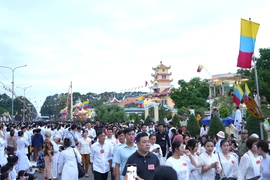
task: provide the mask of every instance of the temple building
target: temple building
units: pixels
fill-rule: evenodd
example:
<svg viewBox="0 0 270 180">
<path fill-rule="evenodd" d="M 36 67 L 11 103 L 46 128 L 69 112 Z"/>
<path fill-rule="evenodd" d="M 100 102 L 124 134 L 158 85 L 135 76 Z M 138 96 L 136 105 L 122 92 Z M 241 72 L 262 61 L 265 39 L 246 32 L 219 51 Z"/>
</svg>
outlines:
<svg viewBox="0 0 270 180">
<path fill-rule="evenodd" d="M 153 80 L 151 81 L 152 85 L 151 88 L 151 92 L 144 96 L 147 101 L 151 100 L 153 102 L 160 103 L 165 106 L 172 108 L 174 107 L 174 103 L 172 99 L 170 98 L 170 94 L 171 90 L 173 87 L 170 83 L 174 80 L 169 77 L 173 74 L 168 70 L 172 67 L 168 66 L 165 66 L 160 60 L 160 64 L 155 67 L 151 68 L 154 70 L 154 73 L 152 73 Z"/>
</svg>

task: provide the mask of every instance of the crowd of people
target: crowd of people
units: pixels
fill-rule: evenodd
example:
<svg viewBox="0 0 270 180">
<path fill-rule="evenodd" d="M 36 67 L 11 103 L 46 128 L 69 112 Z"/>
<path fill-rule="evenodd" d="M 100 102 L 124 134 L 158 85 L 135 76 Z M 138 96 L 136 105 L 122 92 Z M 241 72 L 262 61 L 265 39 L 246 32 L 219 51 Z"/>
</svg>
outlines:
<svg viewBox="0 0 270 180">
<path fill-rule="evenodd" d="M 127 180 L 131 179 L 142 180 L 163 180 L 167 179 L 174 180 L 210 180 L 219 179 L 242 180 L 251 179 L 270 180 L 270 167 L 269 142 L 260 139 L 257 134 L 251 134 L 249 137 L 247 129 L 241 129 L 240 133 L 241 139 L 239 142 L 232 135 L 226 138 L 225 132 L 219 131 L 214 139 L 207 136 L 207 127 L 202 126 L 200 136 L 196 137 L 191 136 L 185 127 L 175 127 L 171 121 L 166 124 L 157 124 L 155 123 L 135 125 L 131 122 L 101 124 L 98 119 L 94 122 L 69 123 L 71 122 L 26 123 L 15 124 L 13 123 L 2 123 L 0 127 L 0 153 L 1 179 L 5 180 L 26 179 L 37 179 L 31 172 L 32 168 L 38 168 L 38 173 L 43 173 L 46 180 L 54 180 L 58 179 L 67 180 L 74 180 L 78 179 L 79 174 L 77 162 L 82 164 L 86 178 L 91 172 L 96 180 L 107 180 L 110 174 L 111 180 Z"/>
</svg>

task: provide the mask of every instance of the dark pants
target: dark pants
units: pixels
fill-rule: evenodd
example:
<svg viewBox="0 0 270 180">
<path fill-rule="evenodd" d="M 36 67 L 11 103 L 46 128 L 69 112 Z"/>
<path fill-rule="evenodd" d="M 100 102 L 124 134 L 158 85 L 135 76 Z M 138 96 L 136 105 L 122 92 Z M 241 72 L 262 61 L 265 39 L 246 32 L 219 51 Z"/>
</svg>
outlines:
<svg viewBox="0 0 270 180">
<path fill-rule="evenodd" d="M 94 171 L 94 180 L 107 180 L 108 176 L 108 172 L 104 173 L 100 173 L 96 171 Z"/>
<path fill-rule="evenodd" d="M 165 157 L 166 153 L 166 146 L 162 146 L 161 148 L 163 157 Z"/>
</svg>

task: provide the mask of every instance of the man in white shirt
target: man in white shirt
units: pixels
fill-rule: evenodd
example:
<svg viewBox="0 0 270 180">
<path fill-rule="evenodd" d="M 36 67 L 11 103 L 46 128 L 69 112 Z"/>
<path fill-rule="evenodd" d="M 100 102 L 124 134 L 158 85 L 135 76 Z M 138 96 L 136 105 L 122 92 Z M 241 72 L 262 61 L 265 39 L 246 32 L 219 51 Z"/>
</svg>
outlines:
<svg viewBox="0 0 270 180">
<path fill-rule="evenodd" d="M 108 128 L 107 131 L 107 136 L 105 142 L 112 145 L 112 149 L 116 143 L 116 139 L 112 137 L 113 133 L 113 129 L 112 128 Z"/>
<path fill-rule="evenodd" d="M 106 143 L 105 140 L 106 136 L 104 132 L 100 131 L 98 131 L 97 134 L 98 142 L 94 143 L 91 147 L 91 154 L 90 161 L 92 169 L 92 171 L 94 175 L 94 179 L 97 180 L 107 180 L 108 176 L 108 173 L 112 167 L 112 151 L 111 144 Z"/>
<path fill-rule="evenodd" d="M 95 128 L 94 130 L 91 126 L 91 123 L 87 123 L 86 126 L 88 133 L 88 137 L 91 138 L 92 142 L 94 139 L 95 137 L 96 139 L 96 133 Z"/>
<path fill-rule="evenodd" d="M 221 145 L 220 147 L 221 139 L 222 141 L 225 137 L 225 133 L 222 131 L 220 131 L 216 134 L 218 138 L 218 141 L 216 145 L 215 153 L 218 154 L 216 153 L 221 153 L 222 152 Z"/>
<path fill-rule="evenodd" d="M 234 125 L 236 129 L 238 132 L 242 130 L 241 129 L 242 116 L 241 112 L 238 106 L 237 105 L 236 109 L 234 121 Z"/>
</svg>

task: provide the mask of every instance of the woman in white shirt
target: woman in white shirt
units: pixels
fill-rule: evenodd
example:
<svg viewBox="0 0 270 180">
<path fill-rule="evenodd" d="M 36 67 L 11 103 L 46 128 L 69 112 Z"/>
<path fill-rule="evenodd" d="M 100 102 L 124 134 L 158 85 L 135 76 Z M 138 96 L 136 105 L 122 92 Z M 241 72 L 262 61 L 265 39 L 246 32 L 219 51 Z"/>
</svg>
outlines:
<svg viewBox="0 0 270 180">
<path fill-rule="evenodd" d="M 203 164 L 199 165 L 199 158 L 196 153 L 197 153 L 198 149 L 198 144 L 197 140 L 193 139 L 191 139 L 187 142 L 186 149 L 188 149 L 191 153 L 191 154 L 195 161 L 198 166 L 197 168 L 195 167 L 191 168 L 191 170 L 189 178 L 191 180 L 201 180 L 201 176 L 200 171 Z"/>
<path fill-rule="evenodd" d="M 189 176 L 191 168 L 193 168 L 193 166 L 197 166 L 197 165 L 191 154 L 189 150 L 184 150 L 184 144 L 178 141 L 174 141 L 172 144 L 172 156 L 168 158 L 165 164 L 166 166 L 170 166 L 171 167 L 177 172 L 178 180 L 185 180 L 189 179 Z M 184 154 L 190 158 L 190 161 L 187 158 L 183 157 Z M 191 163 L 189 162 L 191 161 Z"/>
<path fill-rule="evenodd" d="M 239 166 L 238 175 L 238 180 L 243 180 L 255 178 L 255 179 L 259 179 L 260 175 L 261 158 L 258 154 L 258 149 L 256 145 L 259 139 L 257 138 L 251 137 L 250 136 L 246 142 L 247 148 L 250 150 L 244 154 L 241 158 Z"/>
<path fill-rule="evenodd" d="M 221 168 L 218 160 L 218 156 L 217 155 L 213 153 L 214 149 L 214 143 L 213 141 L 208 139 L 208 140 L 205 141 L 205 145 L 204 146 L 206 150 L 206 152 L 202 153 L 199 157 L 199 161 L 200 163 L 204 163 L 201 174 L 202 174 L 202 180 L 214 180 L 215 178 L 216 173 L 219 174 L 221 173 Z"/>
<path fill-rule="evenodd" d="M 162 156 L 162 151 L 160 145 L 158 144 L 156 144 L 156 136 L 155 134 L 151 134 L 149 137 L 150 141 L 150 147 L 149 151 L 156 155 L 159 159 L 160 161 Z"/>
<path fill-rule="evenodd" d="M 261 176 L 260 180 L 269 180 L 270 178 L 270 157 L 269 153 L 270 155 L 269 147 L 268 143 L 266 141 L 260 140 L 257 144 L 258 150 L 258 154 L 262 156 L 261 163 Z"/>
<path fill-rule="evenodd" d="M 221 140 L 220 145 L 222 152 L 223 153 L 218 153 L 219 159 L 220 164 L 222 169 L 221 178 L 226 178 L 237 179 L 238 167 L 238 159 L 230 153 L 230 148 L 229 141 L 227 140 Z"/>
<path fill-rule="evenodd" d="M 89 176 L 88 173 L 90 159 L 91 145 L 91 140 L 88 136 L 88 131 L 84 129 L 83 130 L 83 136 L 79 141 L 78 149 L 82 157 L 82 164 L 85 169 L 85 176 L 87 177 Z"/>
</svg>

